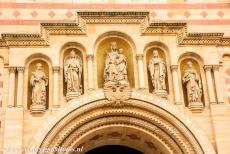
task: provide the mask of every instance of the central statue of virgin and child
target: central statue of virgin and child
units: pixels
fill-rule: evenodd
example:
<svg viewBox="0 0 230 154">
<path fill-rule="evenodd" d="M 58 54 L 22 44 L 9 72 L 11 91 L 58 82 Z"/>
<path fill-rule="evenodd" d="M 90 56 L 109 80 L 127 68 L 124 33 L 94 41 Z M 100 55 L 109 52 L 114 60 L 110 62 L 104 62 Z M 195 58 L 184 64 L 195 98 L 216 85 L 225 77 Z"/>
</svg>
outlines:
<svg viewBox="0 0 230 154">
<path fill-rule="evenodd" d="M 127 60 L 125 54 L 124 56 L 124 51 L 122 48 L 118 49 L 117 44 L 116 42 L 111 42 L 111 48 L 107 55 L 105 62 L 104 77 L 104 81 L 105 86 L 108 85 L 112 85 L 116 84 L 121 85 L 129 85 L 128 79 L 127 66 Z"/>
</svg>

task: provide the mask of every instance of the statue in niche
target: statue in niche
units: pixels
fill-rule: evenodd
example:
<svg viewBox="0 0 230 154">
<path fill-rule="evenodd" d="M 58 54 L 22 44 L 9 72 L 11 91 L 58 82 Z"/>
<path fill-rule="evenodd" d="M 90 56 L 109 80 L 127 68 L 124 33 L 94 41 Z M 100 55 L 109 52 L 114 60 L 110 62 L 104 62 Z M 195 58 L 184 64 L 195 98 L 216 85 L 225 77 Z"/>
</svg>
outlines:
<svg viewBox="0 0 230 154">
<path fill-rule="evenodd" d="M 148 65 L 148 69 L 150 73 L 153 89 L 153 93 L 163 98 L 167 98 L 166 84 L 165 80 L 166 76 L 166 66 L 165 61 L 161 58 L 159 56 L 158 50 L 153 50 L 153 59 L 152 57 Z"/>
<path fill-rule="evenodd" d="M 67 90 L 66 97 L 67 101 L 68 101 L 72 99 L 77 97 L 82 94 L 82 86 L 81 82 L 82 72 L 82 61 L 80 57 L 78 56 L 74 50 L 72 50 L 69 55 L 66 56 L 64 62 L 64 75 L 65 81 L 67 84 Z"/>
<path fill-rule="evenodd" d="M 104 89 L 105 95 L 111 102 L 115 102 L 116 107 L 117 106 L 120 106 L 124 100 L 128 99 L 129 98 L 131 94 L 131 90 L 130 85 L 128 79 L 128 74 L 127 59 L 125 55 L 124 56 L 124 51 L 122 48 L 118 49 L 117 44 L 116 42 L 111 42 L 111 47 L 106 57 L 105 63 L 104 76 Z"/>
<path fill-rule="evenodd" d="M 46 86 L 48 86 L 48 78 L 43 70 L 43 67 L 41 63 L 37 63 L 36 66 L 36 70 L 33 72 L 32 73 L 30 81 L 30 83 L 32 87 L 32 98 L 31 96 L 32 101 L 32 105 L 30 107 L 31 112 L 44 112 L 46 107 Z"/>
<path fill-rule="evenodd" d="M 184 73 L 183 79 L 182 80 L 186 87 L 188 103 L 188 107 L 192 110 L 199 110 L 203 108 L 203 105 L 201 100 L 202 94 L 202 86 L 200 77 L 196 70 L 193 67 L 193 63 L 190 61 L 188 61 L 187 64 L 187 68 Z"/>
<path fill-rule="evenodd" d="M 117 46 L 116 42 L 112 42 L 111 45 L 111 50 L 108 54 L 106 58 L 105 64 L 104 75 L 105 85 L 108 84 L 129 84 L 128 80 L 127 69 L 127 61 L 125 55 L 122 53 L 124 52 L 123 49 L 118 49 Z"/>
</svg>

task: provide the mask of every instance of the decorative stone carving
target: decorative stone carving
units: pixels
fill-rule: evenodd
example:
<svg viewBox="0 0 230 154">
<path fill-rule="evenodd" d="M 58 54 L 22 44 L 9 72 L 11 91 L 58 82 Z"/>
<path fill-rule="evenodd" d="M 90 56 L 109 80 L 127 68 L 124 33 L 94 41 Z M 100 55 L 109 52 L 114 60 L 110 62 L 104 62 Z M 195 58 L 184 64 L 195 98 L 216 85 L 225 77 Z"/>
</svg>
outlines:
<svg viewBox="0 0 230 154">
<path fill-rule="evenodd" d="M 131 90 L 130 85 L 128 80 L 127 65 L 127 61 L 125 55 L 122 53 L 124 52 L 123 49 L 118 49 L 117 44 L 116 42 L 111 42 L 111 49 L 107 55 L 105 62 L 104 77 L 104 88 L 105 96 L 111 101 L 116 103 L 114 104 L 120 106 L 123 101 L 128 99 L 129 98 L 131 94 Z"/>
<path fill-rule="evenodd" d="M 163 98 L 167 98 L 166 84 L 165 82 L 166 74 L 166 66 L 165 61 L 161 58 L 159 56 L 158 50 L 153 50 L 153 57 L 150 61 L 148 65 L 148 69 L 150 73 L 151 78 L 153 87 L 153 93 Z"/>
<path fill-rule="evenodd" d="M 82 93 L 82 86 L 81 82 L 82 72 L 82 61 L 80 57 L 78 56 L 74 50 L 72 50 L 69 55 L 66 56 L 64 62 L 64 73 L 65 81 L 67 84 L 67 90 L 66 97 L 67 101 L 68 101 L 81 95 Z"/>
<path fill-rule="evenodd" d="M 46 86 L 48 86 L 48 78 L 43 70 L 43 67 L 41 63 L 37 63 L 36 66 L 36 70 L 33 72 L 32 73 L 30 81 L 30 83 L 32 87 L 32 98 L 31 96 L 32 101 L 32 105 L 30 107 L 30 111 L 33 113 L 41 113 L 45 111 L 46 107 Z"/>
<path fill-rule="evenodd" d="M 186 87 L 188 103 L 188 107 L 194 112 L 198 112 L 202 111 L 203 107 L 203 104 L 201 100 L 202 94 L 202 85 L 200 77 L 196 70 L 193 67 L 193 65 L 191 61 L 188 61 L 187 64 L 187 69 L 186 69 L 182 80 Z"/>
</svg>

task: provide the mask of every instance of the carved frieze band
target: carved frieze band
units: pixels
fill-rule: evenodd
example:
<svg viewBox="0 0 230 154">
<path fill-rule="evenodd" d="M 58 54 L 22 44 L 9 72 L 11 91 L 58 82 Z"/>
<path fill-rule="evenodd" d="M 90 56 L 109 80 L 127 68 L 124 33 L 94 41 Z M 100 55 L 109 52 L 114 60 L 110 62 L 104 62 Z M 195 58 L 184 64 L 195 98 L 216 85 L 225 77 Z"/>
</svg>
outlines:
<svg viewBox="0 0 230 154">
<path fill-rule="evenodd" d="M 19 46 L 49 46 L 49 35 L 87 35 L 87 30 L 86 25 L 89 24 L 140 24 L 141 31 L 143 35 L 162 34 L 173 34 L 177 36 L 178 41 L 178 45 L 211 45 L 226 46 L 230 46 L 230 38 L 224 38 L 224 33 L 187 33 L 187 23 L 149 23 L 149 12 L 144 11 L 142 12 L 129 11 L 125 12 L 121 12 L 115 11 L 117 12 L 77 12 L 76 17 L 76 23 L 41 23 L 41 34 L 2 34 L 0 41 L 0 47 Z"/>
</svg>

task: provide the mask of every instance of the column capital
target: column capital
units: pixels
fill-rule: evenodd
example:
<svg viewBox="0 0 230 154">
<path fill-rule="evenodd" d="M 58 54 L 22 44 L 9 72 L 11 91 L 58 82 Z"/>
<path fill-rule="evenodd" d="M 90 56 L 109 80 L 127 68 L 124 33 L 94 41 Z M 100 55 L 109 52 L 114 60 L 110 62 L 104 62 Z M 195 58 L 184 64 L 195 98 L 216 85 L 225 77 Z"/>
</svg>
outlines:
<svg viewBox="0 0 230 154">
<path fill-rule="evenodd" d="M 219 69 L 220 65 L 213 65 L 213 70 L 215 71 L 219 71 Z"/>
<path fill-rule="evenodd" d="M 53 72 L 59 72 L 60 68 L 59 66 L 53 66 L 52 69 L 53 67 Z"/>
<path fill-rule="evenodd" d="M 92 62 L 94 58 L 94 55 L 92 54 L 88 54 L 86 58 L 87 58 L 87 61 L 91 60 Z"/>
<path fill-rule="evenodd" d="M 142 60 L 143 60 L 144 56 L 143 54 L 136 54 L 136 57 L 137 61 Z"/>
<path fill-rule="evenodd" d="M 20 73 L 23 73 L 25 68 L 26 67 L 17 67 L 17 71 Z"/>
<path fill-rule="evenodd" d="M 177 71 L 178 69 L 178 65 L 171 65 L 170 67 L 172 71 Z"/>
<path fill-rule="evenodd" d="M 16 67 L 9 66 L 8 68 L 10 73 L 15 73 L 16 71 Z"/>
<path fill-rule="evenodd" d="M 212 67 L 212 65 L 204 65 L 204 70 L 207 71 L 211 71 Z"/>
</svg>

